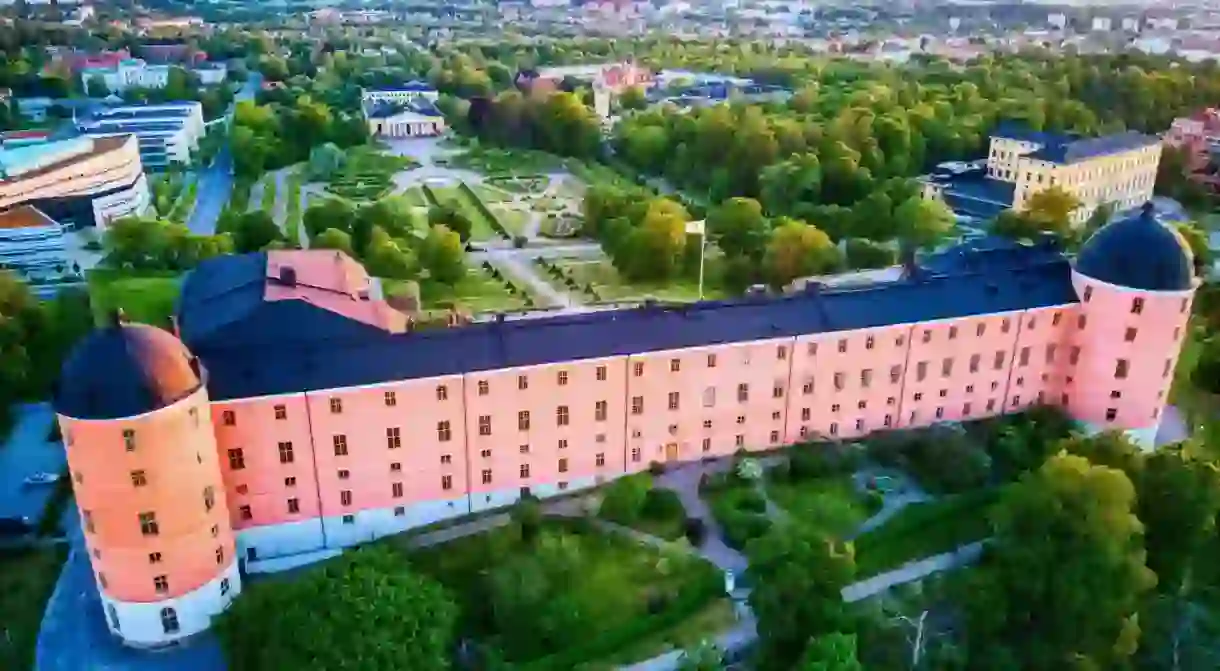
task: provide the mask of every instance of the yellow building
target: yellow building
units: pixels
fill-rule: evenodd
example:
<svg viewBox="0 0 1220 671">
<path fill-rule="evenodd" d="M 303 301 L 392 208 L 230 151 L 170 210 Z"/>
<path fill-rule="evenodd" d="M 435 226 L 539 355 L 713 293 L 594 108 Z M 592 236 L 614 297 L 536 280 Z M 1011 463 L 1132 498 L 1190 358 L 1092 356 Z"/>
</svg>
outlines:
<svg viewBox="0 0 1220 671">
<path fill-rule="evenodd" d="M 1012 183 L 1014 187 L 1011 208 L 1020 211 L 1031 196 L 1056 185 L 1077 197 L 1083 203 L 1073 214 L 1073 221 L 1084 222 L 1101 204 L 1111 204 L 1117 212 L 1144 204 L 1152 197 L 1161 148 L 1158 138 L 1131 131 L 1097 138 L 1085 138 L 1027 131 L 1002 126 L 992 135 L 987 163 L 987 176 L 992 179 Z"/>
</svg>

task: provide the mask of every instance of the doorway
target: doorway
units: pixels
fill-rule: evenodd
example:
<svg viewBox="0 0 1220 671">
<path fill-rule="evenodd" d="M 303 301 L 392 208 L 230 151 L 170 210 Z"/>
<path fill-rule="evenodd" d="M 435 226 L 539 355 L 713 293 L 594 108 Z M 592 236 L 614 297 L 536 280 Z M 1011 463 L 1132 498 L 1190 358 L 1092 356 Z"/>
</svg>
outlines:
<svg viewBox="0 0 1220 671">
<path fill-rule="evenodd" d="M 666 461 L 669 462 L 677 461 L 679 457 L 679 446 L 677 442 L 672 442 L 665 445 L 665 453 Z"/>
</svg>

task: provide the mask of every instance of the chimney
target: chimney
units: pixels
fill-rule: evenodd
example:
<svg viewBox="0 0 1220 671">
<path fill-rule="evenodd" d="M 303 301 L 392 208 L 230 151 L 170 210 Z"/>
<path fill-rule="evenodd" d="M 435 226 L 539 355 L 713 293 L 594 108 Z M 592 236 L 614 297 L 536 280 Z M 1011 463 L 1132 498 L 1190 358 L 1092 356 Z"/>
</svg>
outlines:
<svg viewBox="0 0 1220 671">
<path fill-rule="evenodd" d="M 291 266 L 280 266 L 278 274 L 278 279 L 280 283 L 286 286 L 296 286 L 297 282 L 297 278 L 295 268 Z"/>
</svg>

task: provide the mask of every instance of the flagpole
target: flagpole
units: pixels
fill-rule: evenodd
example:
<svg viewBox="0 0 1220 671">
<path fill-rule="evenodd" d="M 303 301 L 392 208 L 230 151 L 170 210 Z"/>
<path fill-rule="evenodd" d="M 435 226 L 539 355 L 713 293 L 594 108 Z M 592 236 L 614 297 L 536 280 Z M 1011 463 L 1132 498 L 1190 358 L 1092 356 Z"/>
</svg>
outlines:
<svg viewBox="0 0 1220 671">
<path fill-rule="evenodd" d="M 706 243 L 706 227 L 700 233 L 700 253 L 698 279 L 698 298 L 701 302 L 704 297 L 704 266 Z"/>
</svg>

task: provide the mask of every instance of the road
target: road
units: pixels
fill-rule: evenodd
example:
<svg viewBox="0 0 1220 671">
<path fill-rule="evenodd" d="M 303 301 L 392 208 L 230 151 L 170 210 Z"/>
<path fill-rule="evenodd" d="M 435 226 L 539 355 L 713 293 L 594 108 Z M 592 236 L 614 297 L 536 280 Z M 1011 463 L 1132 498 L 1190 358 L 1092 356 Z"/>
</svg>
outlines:
<svg viewBox="0 0 1220 671">
<path fill-rule="evenodd" d="M 211 165 L 199 172 L 197 195 L 195 206 L 186 222 L 189 229 L 195 234 L 213 234 L 220 215 L 229 199 L 233 184 L 231 151 L 227 141 Z M 261 75 L 253 72 L 240 91 L 236 94 L 227 116 L 231 116 L 236 102 L 248 100 L 253 100 L 261 83 Z"/>
</svg>

